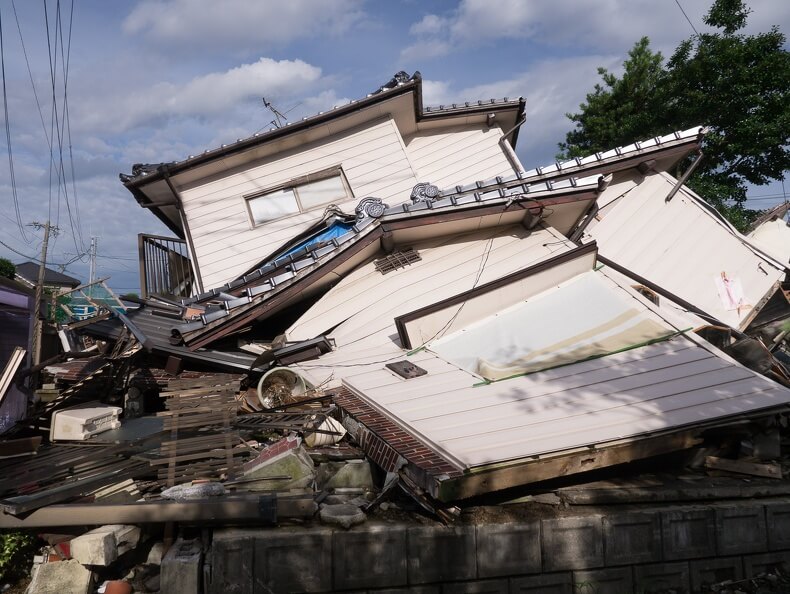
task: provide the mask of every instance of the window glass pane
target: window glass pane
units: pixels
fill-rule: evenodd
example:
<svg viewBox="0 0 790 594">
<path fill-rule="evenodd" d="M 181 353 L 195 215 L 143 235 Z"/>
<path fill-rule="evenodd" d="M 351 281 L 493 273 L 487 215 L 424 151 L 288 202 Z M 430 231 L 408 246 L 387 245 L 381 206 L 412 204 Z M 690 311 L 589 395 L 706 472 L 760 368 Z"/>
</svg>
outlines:
<svg viewBox="0 0 790 594">
<path fill-rule="evenodd" d="M 346 189 L 342 182 L 341 175 L 331 177 L 297 186 L 296 190 L 303 210 L 307 210 L 317 206 L 345 200 L 347 197 Z"/>
<path fill-rule="evenodd" d="M 255 223 L 259 223 L 279 218 L 291 214 L 299 212 L 298 206 L 292 188 L 286 188 L 249 200 L 249 205 L 252 216 Z"/>
</svg>

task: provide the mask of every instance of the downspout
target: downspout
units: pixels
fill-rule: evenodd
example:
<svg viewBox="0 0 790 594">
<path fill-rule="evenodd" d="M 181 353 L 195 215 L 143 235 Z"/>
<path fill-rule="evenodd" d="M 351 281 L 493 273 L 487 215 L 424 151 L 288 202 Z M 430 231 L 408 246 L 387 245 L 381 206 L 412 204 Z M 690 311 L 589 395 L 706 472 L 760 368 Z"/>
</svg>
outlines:
<svg viewBox="0 0 790 594">
<path fill-rule="evenodd" d="M 520 119 L 513 127 L 503 134 L 498 141 L 515 172 L 519 172 L 523 170 L 512 146 L 507 141 L 507 137 L 519 129 L 526 121 L 527 116 L 525 111 Z"/>
<path fill-rule="evenodd" d="M 670 202 L 675 195 L 686 182 L 699 164 L 703 157 L 703 153 L 699 148 L 696 153 L 697 157 L 696 158 L 682 175 L 665 199 L 665 203 Z"/>
<path fill-rule="evenodd" d="M 203 282 L 198 263 L 190 230 L 185 216 L 182 207 L 183 202 L 180 194 L 171 181 L 169 171 L 165 168 L 163 174 L 165 181 L 176 200 L 176 205 L 184 232 L 189 252 L 197 286 L 197 293 L 204 292 Z"/>
</svg>

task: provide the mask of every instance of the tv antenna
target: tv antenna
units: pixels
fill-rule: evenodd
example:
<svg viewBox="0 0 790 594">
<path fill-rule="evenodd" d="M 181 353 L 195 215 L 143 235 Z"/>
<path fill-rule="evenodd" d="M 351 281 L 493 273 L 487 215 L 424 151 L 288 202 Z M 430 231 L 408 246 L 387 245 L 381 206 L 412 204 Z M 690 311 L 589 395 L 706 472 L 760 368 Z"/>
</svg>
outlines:
<svg viewBox="0 0 790 594">
<path fill-rule="evenodd" d="M 268 109 L 275 115 L 274 119 L 270 122 L 273 126 L 277 128 L 281 128 L 287 120 L 287 117 L 263 97 L 262 96 L 263 105 Z"/>
</svg>

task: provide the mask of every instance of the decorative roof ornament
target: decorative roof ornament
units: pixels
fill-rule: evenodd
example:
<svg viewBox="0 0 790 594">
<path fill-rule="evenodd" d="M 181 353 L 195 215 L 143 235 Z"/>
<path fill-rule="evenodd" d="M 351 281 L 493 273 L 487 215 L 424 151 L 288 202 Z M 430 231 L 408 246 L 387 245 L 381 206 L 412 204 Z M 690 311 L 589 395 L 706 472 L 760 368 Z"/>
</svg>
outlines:
<svg viewBox="0 0 790 594">
<path fill-rule="evenodd" d="M 382 199 L 378 198 L 368 197 L 360 201 L 355 210 L 357 220 L 361 220 L 367 216 L 376 219 L 380 218 L 389 207 L 387 204 L 383 203 Z"/>
<path fill-rule="evenodd" d="M 148 164 L 137 163 L 132 166 L 132 171 L 130 175 L 122 173 L 118 174 L 122 182 L 126 182 L 138 177 L 145 176 L 154 173 L 167 164 L 166 163 Z"/>
<path fill-rule="evenodd" d="M 411 193 L 410 197 L 413 203 L 424 202 L 434 202 L 437 198 L 439 194 L 439 190 L 437 186 L 427 182 L 423 182 L 415 185 Z"/>
<path fill-rule="evenodd" d="M 370 95 L 375 95 L 392 89 L 400 85 L 416 79 L 421 79 L 420 71 L 416 71 L 411 77 L 404 71 L 399 71 L 387 82 L 380 86 L 377 90 L 373 91 Z"/>
</svg>

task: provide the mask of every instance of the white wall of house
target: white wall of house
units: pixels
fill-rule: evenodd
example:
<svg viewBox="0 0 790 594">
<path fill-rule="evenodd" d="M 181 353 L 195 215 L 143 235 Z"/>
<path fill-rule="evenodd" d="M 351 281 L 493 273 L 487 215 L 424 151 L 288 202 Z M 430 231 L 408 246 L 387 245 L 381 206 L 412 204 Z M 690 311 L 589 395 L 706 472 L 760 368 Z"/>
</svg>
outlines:
<svg viewBox="0 0 790 594">
<path fill-rule="evenodd" d="M 302 176 L 340 166 L 354 196 L 337 205 L 350 214 L 361 199 L 369 196 L 378 197 L 391 206 L 407 201 L 414 184 L 427 180 L 441 188 L 512 173 L 513 169 L 498 142 L 503 131 L 497 126 L 489 128 L 481 122 L 419 131 L 404 140 L 392 117 L 383 117 L 348 131 L 339 132 L 327 138 L 267 157 L 248 166 L 181 189 L 183 211 L 190 229 L 204 288 L 219 286 L 237 277 L 264 259 L 284 243 L 320 220 L 325 206 L 253 226 L 247 207 L 246 197 L 279 186 Z"/>
<path fill-rule="evenodd" d="M 405 140 L 407 153 L 420 181 L 429 182 L 441 188 L 445 188 L 514 173 L 514 170 L 498 141 L 503 133 L 499 126 L 489 127 L 482 123 L 461 125 L 433 130 L 420 131 Z"/>
</svg>

